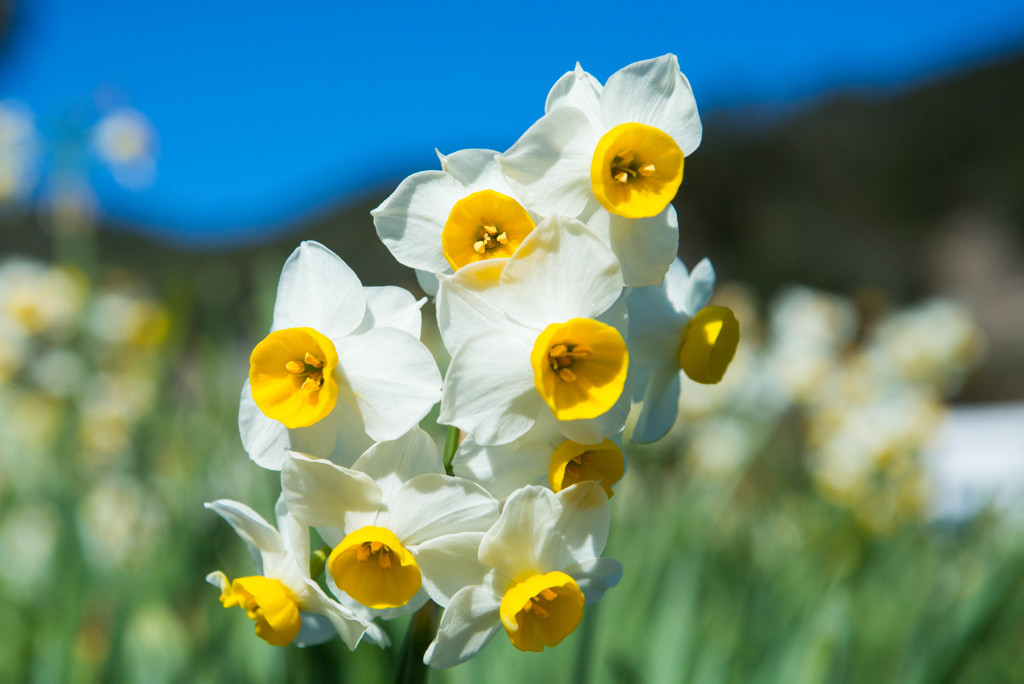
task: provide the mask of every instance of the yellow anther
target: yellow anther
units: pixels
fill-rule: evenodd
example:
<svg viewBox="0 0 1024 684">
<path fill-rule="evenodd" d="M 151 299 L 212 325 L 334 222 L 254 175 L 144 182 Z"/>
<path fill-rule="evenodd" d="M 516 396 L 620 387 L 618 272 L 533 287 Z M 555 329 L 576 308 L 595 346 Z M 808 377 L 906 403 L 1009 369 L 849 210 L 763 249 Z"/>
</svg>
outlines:
<svg viewBox="0 0 1024 684">
<path fill-rule="evenodd" d="M 321 382 L 319 382 L 311 376 L 306 378 L 301 387 L 304 391 L 312 391 L 317 390 L 321 387 Z"/>
<path fill-rule="evenodd" d="M 558 344 L 551 347 L 549 351 L 549 356 L 553 358 L 561 357 L 565 357 L 568 352 L 568 347 L 564 344 Z"/>
<path fill-rule="evenodd" d="M 651 176 L 656 170 L 656 166 L 652 163 L 648 163 L 648 164 L 641 166 L 638 171 L 643 176 Z"/>
<path fill-rule="evenodd" d="M 303 373 L 305 370 L 304 364 L 297 361 L 291 360 L 286 363 L 285 367 L 288 372 L 295 375 Z"/>
<path fill-rule="evenodd" d="M 549 602 L 555 599 L 557 595 L 551 588 L 546 588 L 541 591 L 539 595 Z"/>
<path fill-rule="evenodd" d="M 379 564 L 380 568 L 385 569 L 389 569 L 392 565 L 390 551 L 385 551 L 379 555 Z"/>
<path fill-rule="evenodd" d="M 593 463 L 594 459 L 594 455 L 590 451 L 586 452 L 577 457 L 582 464 L 589 465 Z"/>
<path fill-rule="evenodd" d="M 481 226 L 484 231 L 485 231 L 487 235 L 493 236 L 497 234 L 498 230 L 493 224 L 483 223 Z"/>
<path fill-rule="evenodd" d="M 362 545 L 356 552 L 356 556 L 357 560 L 361 562 L 367 560 L 371 554 L 371 551 L 369 545 Z"/>
<path fill-rule="evenodd" d="M 593 354 L 593 349 L 588 345 L 575 345 L 571 350 L 567 351 L 566 355 L 573 358 L 587 358 Z"/>
<path fill-rule="evenodd" d="M 482 240 L 474 242 L 473 247 L 474 251 L 480 254 L 484 254 L 486 250 L 486 243 Z"/>
<path fill-rule="evenodd" d="M 532 600 L 528 599 L 523 605 L 522 611 L 526 612 L 531 612 L 533 605 Z"/>
<path fill-rule="evenodd" d="M 539 604 L 538 603 L 534 603 L 530 612 L 534 613 L 536 615 L 541 618 L 549 618 L 550 613 Z"/>
<path fill-rule="evenodd" d="M 500 233 L 495 239 L 497 243 L 505 246 L 508 242 L 507 234 L 504 232 Z"/>
<path fill-rule="evenodd" d="M 306 352 L 304 359 L 304 363 L 315 368 L 319 369 L 324 367 L 324 362 L 311 354 L 312 353 Z"/>
<path fill-rule="evenodd" d="M 613 177 L 616 182 L 624 184 L 628 182 L 629 178 L 629 174 L 625 171 L 620 171 L 617 173 L 613 174 Z"/>
<path fill-rule="evenodd" d="M 572 372 L 569 368 L 561 368 L 558 372 L 558 377 L 562 380 L 568 382 L 574 382 L 577 378 L 576 374 Z"/>
<path fill-rule="evenodd" d="M 574 478 L 578 478 L 580 474 L 579 466 L 571 462 L 565 466 L 565 472 Z"/>
<path fill-rule="evenodd" d="M 382 547 L 384 546 L 382 542 L 376 541 L 369 542 L 371 553 L 375 553 L 379 552 Z"/>
</svg>

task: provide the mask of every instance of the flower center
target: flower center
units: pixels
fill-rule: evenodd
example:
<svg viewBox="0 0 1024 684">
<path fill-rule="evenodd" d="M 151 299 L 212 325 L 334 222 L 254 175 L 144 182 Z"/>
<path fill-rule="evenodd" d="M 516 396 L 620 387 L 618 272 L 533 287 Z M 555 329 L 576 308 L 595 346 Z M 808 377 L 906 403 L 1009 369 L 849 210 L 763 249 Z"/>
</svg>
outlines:
<svg viewBox="0 0 1024 684">
<path fill-rule="evenodd" d="M 623 391 L 628 363 L 628 352 L 623 338 L 615 328 L 592 319 L 577 318 L 563 323 L 550 324 L 537 338 L 531 356 L 534 373 L 535 386 L 558 420 L 569 420 L 593 418 L 604 413 L 614 405 Z"/>
<path fill-rule="evenodd" d="M 669 135 L 657 128 L 639 123 L 624 123 L 613 128 L 602 136 L 595 149 L 591 167 L 592 188 L 596 198 L 609 212 L 629 218 L 654 217 L 666 208 L 677 192 L 682 179 L 684 160 L 681 149 Z"/>
<path fill-rule="evenodd" d="M 573 578 L 563 572 L 550 572 L 545 574 L 535 574 L 518 583 L 506 592 L 500 603 L 500 618 L 511 642 L 518 650 L 538 652 L 558 644 L 577 627 L 583 616 L 584 595 Z"/>
<path fill-rule="evenodd" d="M 487 259 L 511 256 L 535 226 L 533 220 L 519 202 L 508 196 L 493 190 L 480 190 L 459 200 L 453 207 L 442 231 L 442 248 L 445 258 L 455 271 L 470 263 Z"/>
<path fill-rule="evenodd" d="M 689 321 L 684 331 L 678 351 L 678 363 L 690 379 L 703 384 L 716 384 L 721 380 L 736 351 L 739 340 L 739 324 L 732 311 L 726 307 L 710 306 L 702 309 Z"/>
<path fill-rule="evenodd" d="M 292 642 L 298 633 L 301 626 L 300 610 L 295 596 L 281 581 L 261 576 L 251 576 L 237 579 L 224 588 L 220 600 L 225 608 L 240 606 L 255 623 L 255 633 L 262 639 L 274 646 L 285 646 Z"/>
<path fill-rule="evenodd" d="M 310 328 L 290 328 L 272 332 L 254 348 L 250 358 L 250 382 L 254 401 L 267 416 L 283 423 L 289 428 L 309 426 L 319 421 L 332 411 L 337 401 L 338 386 L 331 373 L 338 363 L 337 351 L 329 338 Z"/>
<path fill-rule="evenodd" d="M 606 439 L 599 445 L 585 445 L 569 440 L 564 442 L 554 450 L 549 467 L 549 483 L 553 491 L 558 492 L 580 482 L 593 480 L 599 482 L 609 498 L 613 495 L 612 486 L 623 477 L 625 466 L 625 461 L 621 448 L 610 440 Z"/>
<path fill-rule="evenodd" d="M 338 587 L 358 602 L 371 608 L 386 608 L 404 605 L 418 592 L 422 582 L 421 573 L 413 556 L 390 530 L 381 527 L 367 526 L 349 534 L 331 553 L 327 562 L 328 569 Z"/>
</svg>

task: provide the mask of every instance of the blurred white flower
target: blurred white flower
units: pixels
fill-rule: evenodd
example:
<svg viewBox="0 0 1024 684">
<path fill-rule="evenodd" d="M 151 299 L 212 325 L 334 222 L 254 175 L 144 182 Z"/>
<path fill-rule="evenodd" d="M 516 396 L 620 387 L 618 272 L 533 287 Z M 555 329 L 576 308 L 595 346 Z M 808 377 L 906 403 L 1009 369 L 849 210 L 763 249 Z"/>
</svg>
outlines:
<svg viewBox="0 0 1024 684">
<path fill-rule="evenodd" d="M 34 189 L 37 183 L 40 143 L 32 112 L 22 103 L 12 100 L 0 100 L 0 206 L 10 202 L 26 199 Z"/>
<path fill-rule="evenodd" d="M 128 189 L 140 189 L 150 184 L 155 176 L 156 133 L 148 118 L 137 110 L 127 107 L 122 107 L 109 112 L 98 122 L 93 131 L 93 140 L 94 148 L 99 158 L 108 165 L 116 181 Z"/>
<path fill-rule="evenodd" d="M 58 515 L 51 505 L 41 502 L 20 505 L 7 510 L 0 521 L 0 556 L 5 560 L 0 565 L 0 577 L 11 591 L 5 592 L 10 596 L 37 590 L 50 579 L 60 534 L 60 524 Z"/>
</svg>

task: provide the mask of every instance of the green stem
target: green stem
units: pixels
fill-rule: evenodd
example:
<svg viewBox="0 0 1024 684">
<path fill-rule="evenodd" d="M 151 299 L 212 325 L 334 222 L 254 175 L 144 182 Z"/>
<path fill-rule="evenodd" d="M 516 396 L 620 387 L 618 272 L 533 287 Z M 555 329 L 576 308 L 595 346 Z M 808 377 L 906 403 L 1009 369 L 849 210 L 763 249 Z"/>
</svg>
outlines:
<svg viewBox="0 0 1024 684">
<path fill-rule="evenodd" d="M 329 545 L 324 544 L 323 546 L 312 553 L 310 560 L 310 577 L 315 580 L 323 573 L 327 559 L 332 549 Z"/>
<path fill-rule="evenodd" d="M 459 443 L 460 431 L 457 427 L 449 426 L 448 429 L 444 451 L 444 465 L 446 473 L 450 476 L 453 476 L 452 462 Z"/>
<path fill-rule="evenodd" d="M 435 637 L 438 623 L 438 614 L 439 606 L 432 601 L 428 601 L 425 605 L 418 610 L 412 617 L 402 646 L 393 680 L 393 684 L 426 684 L 429 672 L 429 668 L 423 662 L 424 655 L 429 645 Z"/>
</svg>

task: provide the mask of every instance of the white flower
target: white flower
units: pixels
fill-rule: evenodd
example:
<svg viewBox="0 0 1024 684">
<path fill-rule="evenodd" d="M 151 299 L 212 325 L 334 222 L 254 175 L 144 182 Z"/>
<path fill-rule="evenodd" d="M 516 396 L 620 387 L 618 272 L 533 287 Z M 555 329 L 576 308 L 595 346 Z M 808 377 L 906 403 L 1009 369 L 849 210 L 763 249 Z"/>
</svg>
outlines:
<svg viewBox="0 0 1024 684">
<path fill-rule="evenodd" d="M 585 604 L 591 604 L 619 581 L 623 568 L 617 561 L 600 558 L 607 539 L 609 520 L 607 499 L 599 487 L 587 482 L 557 493 L 534 486 L 522 488 L 509 497 L 499 519 L 480 542 L 479 560 L 491 569 L 482 583 L 465 587 L 454 596 L 442 616 L 436 637 L 424 655 L 425 664 L 443 669 L 464 662 L 480 651 L 503 626 L 511 642 L 521 650 L 537 651 L 556 645 L 576 628 L 582 618 Z"/>
<path fill-rule="evenodd" d="M 682 377 L 684 373 L 697 382 L 711 384 L 719 382 L 735 352 L 739 337 L 739 326 L 731 312 L 723 307 L 706 307 L 714 286 L 715 274 L 710 262 L 704 258 L 690 275 L 680 260 L 675 258 L 662 285 L 630 290 L 626 299 L 630 317 L 629 344 L 633 361 L 634 400 L 643 402 L 642 408 L 633 431 L 632 442 L 647 443 L 660 439 L 673 425 L 678 413 Z"/>
<path fill-rule="evenodd" d="M 279 283 L 271 334 L 258 345 L 251 356 L 250 378 L 243 387 L 238 421 L 245 449 L 258 465 L 279 471 L 289 448 L 348 464 L 373 441 L 396 439 L 418 423 L 440 398 L 441 378 L 430 352 L 420 341 L 420 302 L 398 287 L 362 287 L 354 272 L 332 252 L 316 242 L 303 242 L 286 262 Z"/>
<path fill-rule="evenodd" d="M 582 481 L 592 480 L 599 482 L 609 498 L 614 494 L 612 488 L 625 474 L 625 458 L 618 437 L 604 440 L 600 445 L 582 444 L 566 438 L 560 433 L 554 417 L 542 413 L 534 427 L 521 437 L 506 445 L 480 445 L 471 437 L 464 440 L 456 451 L 452 464 L 455 474 L 478 483 L 496 497 L 501 498 L 526 485 L 539 484 L 558 492 Z"/>
<path fill-rule="evenodd" d="M 294 642 L 301 646 L 323 643 L 337 633 L 350 649 L 354 649 L 364 635 L 382 647 L 390 644 L 386 634 L 378 627 L 329 598 L 311 578 L 309 572 L 309 543 L 308 528 L 299 524 L 286 510 L 283 497 L 278 502 L 275 510 L 280 530 L 274 528 L 248 506 L 231 500 L 220 500 L 204 504 L 228 522 L 246 543 L 256 565 L 258 575 L 230 580 L 218 570 L 207 575 L 207 581 L 222 590 L 221 600 L 225 607 L 241 606 L 256 623 L 256 634 L 271 644 L 281 646 Z"/>
<path fill-rule="evenodd" d="M 93 146 L 99 158 L 108 165 L 118 183 L 130 189 L 139 189 L 150 184 L 155 177 L 156 167 L 154 157 L 156 150 L 156 136 L 154 128 L 147 117 L 137 110 L 129 107 L 120 107 L 106 114 L 95 126 L 93 132 Z"/>
<path fill-rule="evenodd" d="M 418 427 L 400 439 L 374 445 L 348 469 L 329 462 L 293 452 L 282 468 L 282 490 L 290 511 L 302 521 L 315 527 L 332 551 L 327 563 L 328 585 L 344 603 L 382 611 L 387 618 L 415 611 L 429 598 L 444 606 L 457 590 L 482 578 L 484 570 L 475 558 L 482 535 L 498 516 L 498 503 L 476 484 L 445 475 L 441 458 L 431 438 Z"/>
<path fill-rule="evenodd" d="M 469 263 L 511 256 L 536 224 L 536 218 L 521 203 L 502 175 L 493 150 L 471 149 L 440 157 L 443 171 L 421 171 L 405 179 L 390 197 L 372 212 L 378 235 L 400 263 L 427 273 L 450 273 Z"/>
<path fill-rule="evenodd" d="M 622 264 L 625 283 L 630 286 L 659 284 L 678 248 L 678 223 L 670 203 L 682 182 L 683 162 L 699 145 L 702 129 L 690 86 L 672 54 L 655 59 L 632 64 L 612 75 L 604 88 L 579 66 L 561 78 L 548 95 L 545 114 L 500 158 L 503 171 L 512 187 L 532 208 L 544 215 L 561 214 L 580 218 L 613 249 Z"/>
<path fill-rule="evenodd" d="M 479 444 L 505 444 L 524 434 L 545 414 L 556 417 L 558 430 L 569 439 L 586 444 L 597 444 L 621 429 L 628 409 L 628 393 L 624 391 L 628 364 L 625 306 L 621 302 L 622 281 L 619 265 L 611 251 L 578 221 L 554 215 L 540 223 L 503 267 L 486 262 L 465 267 L 452 276 L 442 278 L 437 303 L 439 324 L 446 347 L 454 355 L 446 377 L 439 421 L 470 433 Z M 487 271 L 501 268 L 499 279 Z"/>
</svg>

